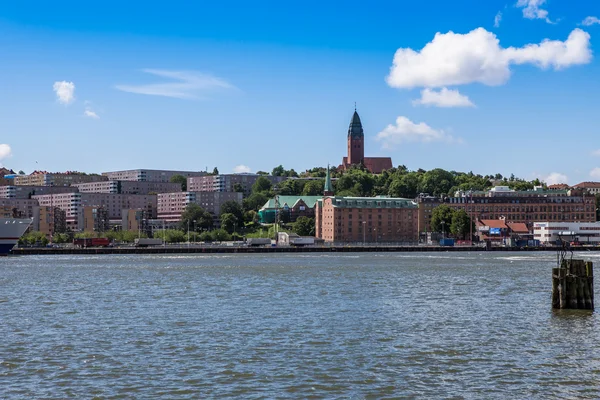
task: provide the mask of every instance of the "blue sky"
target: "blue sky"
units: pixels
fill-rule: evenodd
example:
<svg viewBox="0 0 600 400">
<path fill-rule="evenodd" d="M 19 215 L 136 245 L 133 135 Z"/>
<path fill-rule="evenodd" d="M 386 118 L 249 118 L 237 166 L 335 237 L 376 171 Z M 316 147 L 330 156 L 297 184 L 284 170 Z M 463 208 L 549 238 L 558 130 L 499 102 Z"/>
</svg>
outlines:
<svg viewBox="0 0 600 400">
<path fill-rule="evenodd" d="M 217 166 L 221 172 L 269 170 L 280 164 L 299 171 L 329 163 L 339 165 L 346 149 L 346 133 L 356 100 L 365 131 L 366 156 L 391 156 L 395 165 L 405 164 L 409 169 L 432 168 L 545 178 L 550 182 L 600 180 L 600 141 L 596 136 L 600 120 L 600 66 L 594 52 L 600 27 L 592 17 L 600 17 L 600 3 L 580 0 L 447 1 L 435 0 L 427 2 L 402 1 L 288 2 L 126 2 L 15 2 L 3 5 L 0 19 L 0 163 L 13 169 L 76 170 L 91 172 L 136 168 L 205 170 Z"/>
</svg>

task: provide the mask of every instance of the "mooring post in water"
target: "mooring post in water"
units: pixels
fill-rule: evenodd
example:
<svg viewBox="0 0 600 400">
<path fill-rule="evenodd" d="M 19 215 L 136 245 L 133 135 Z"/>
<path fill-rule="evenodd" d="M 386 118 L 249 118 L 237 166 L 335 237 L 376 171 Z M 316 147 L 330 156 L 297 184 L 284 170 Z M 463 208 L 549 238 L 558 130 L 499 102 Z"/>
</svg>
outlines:
<svg viewBox="0 0 600 400">
<path fill-rule="evenodd" d="M 585 309 L 594 310 L 593 268 L 593 262 L 581 260 L 578 259 L 566 258 L 566 248 L 563 248 L 558 259 L 558 266 L 552 269 L 552 307 L 556 309 Z"/>
</svg>

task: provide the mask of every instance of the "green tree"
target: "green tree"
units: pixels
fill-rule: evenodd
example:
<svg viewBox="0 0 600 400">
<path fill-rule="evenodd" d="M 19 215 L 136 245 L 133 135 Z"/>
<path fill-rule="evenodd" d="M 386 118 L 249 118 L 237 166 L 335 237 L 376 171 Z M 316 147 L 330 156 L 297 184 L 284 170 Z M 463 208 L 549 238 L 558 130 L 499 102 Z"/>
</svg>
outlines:
<svg viewBox="0 0 600 400">
<path fill-rule="evenodd" d="M 245 192 L 244 188 L 243 187 L 240 183 L 235 183 L 233 187 L 233 191 L 236 192 L 241 193 Z"/>
<path fill-rule="evenodd" d="M 296 222 L 294 223 L 293 230 L 296 233 L 301 236 L 315 236 L 315 219 L 303 216 L 297 218 Z"/>
<path fill-rule="evenodd" d="M 288 176 L 284 173 L 286 173 L 286 171 L 282 165 L 279 165 L 272 170 L 272 176 Z"/>
<path fill-rule="evenodd" d="M 213 172 L 212 170 L 212 175 L 219 175 L 219 171 L 217 167 L 214 167 Z"/>
<path fill-rule="evenodd" d="M 182 191 L 186 191 L 187 189 L 187 178 L 182 175 L 175 175 L 170 178 L 170 182 L 173 183 L 178 183 L 181 185 L 181 189 Z"/>
<path fill-rule="evenodd" d="M 454 210 L 448 206 L 443 204 L 434 208 L 432 212 L 431 221 L 431 227 L 432 231 L 437 232 L 443 232 L 447 235 L 450 231 L 454 213 Z"/>
<path fill-rule="evenodd" d="M 222 213 L 220 219 L 221 223 L 221 227 L 230 234 L 234 232 L 238 223 L 238 219 L 234 214 L 230 213 Z"/>
<path fill-rule="evenodd" d="M 70 238 L 68 234 L 66 233 L 54 233 L 52 237 L 53 242 L 57 244 L 61 244 L 70 242 Z"/>
<path fill-rule="evenodd" d="M 259 175 L 269 175 L 269 173 L 264 171 L 257 171 L 256 174 Z"/>
<path fill-rule="evenodd" d="M 228 232 L 223 229 L 216 229 L 218 230 L 214 230 L 210 233 L 214 241 L 219 241 L 219 242 L 223 241 L 227 241 L 231 240 L 231 237 Z"/>
<path fill-rule="evenodd" d="M 455 211 L 453 215 L 450 228 L 450 232 L 457 237 L 464 239 L 469 235 L 472 230 L 473 225 L 466 211 L 461 209 L 462 210 Z"/>
<path fill-rule="evenodd" d="M 23 170 L 19 170 L 18 173 L 20 175 L 25 175 L 25 172 Z"/>
<path fill-rule="evenodd" d="M 420 181 L 419 190 L 422 193 L 427 193 L 431 195 L 438 195 L 436 196 L 447 194 L 454 185 L 454 176 L 449 172 L 439 168 L 436 168 L 423 174 Z"/>
<path fill-rule="evenodd" d="M 180 228 L 184 231 L 188 231 L 188 225 L 190 230 L 210 229 L 213 225 L 213 216 L 197 204 L 193 203 L 189 203 L 181 216 Z"/>
<path fill-rule="evenodd" d="M 236 219 L 236 222 L 243 221 L 244 217 L 244 212 L 241 205 L 237 201 L 230 200 L 222 203 L 220 211 L 221 216 L 228 213 L 234 215 Z"/>
<path fill-rule="evenodd" d="M 310 196 L 322 195 L 324 190 L 324 185 L 325 181 L 320 179 L 316 180 L 311 180 L 305 183 L 301 194 L 307 196 L 312 195 Z"/>
<path fill-rule="evenodd" d="M 262 193 L 269 192 L 272 188 L 272 184 L 270 180 L 263 176 L 259 176 L 252 187 L 252 193 Z"/>
<path fill-rule="evenodd" d="M 269 199 L 266 194 L 260 193 L 254 193 L 243 200 L 243 206 L 244 210 L 249 211 L 257 211 L 264 206 Z"/>
<path fill-rule="evenodd" d="M 388 190 L 388 194 L 393 197 L 400 197 L 413 199 L 417 197 L 418 193 L 419 179 L 419 175 L 415 172 L 411 172 L 406 174 L 398 175 L 394 176 Z"/>
</svg>

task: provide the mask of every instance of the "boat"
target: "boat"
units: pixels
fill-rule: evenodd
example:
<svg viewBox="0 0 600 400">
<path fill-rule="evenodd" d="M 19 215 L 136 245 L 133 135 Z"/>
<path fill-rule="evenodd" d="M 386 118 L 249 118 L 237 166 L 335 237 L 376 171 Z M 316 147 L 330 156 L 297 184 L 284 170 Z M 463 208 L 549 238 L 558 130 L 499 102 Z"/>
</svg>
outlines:
<svg viewBox="0 0 600 400">
<path fill-rule="evenodd" d="M 8 255 L 8 254 L 17 243 L 19 239 L 26 231 L 32 222 L 32 219 L 4 218 L 0 218 L 0 256 Z"/>
</svg>

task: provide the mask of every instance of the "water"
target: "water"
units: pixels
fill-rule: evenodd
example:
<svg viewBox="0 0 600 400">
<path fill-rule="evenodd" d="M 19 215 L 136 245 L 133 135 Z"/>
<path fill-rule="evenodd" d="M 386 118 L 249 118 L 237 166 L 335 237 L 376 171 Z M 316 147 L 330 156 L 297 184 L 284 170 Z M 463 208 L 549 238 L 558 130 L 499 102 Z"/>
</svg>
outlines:
<svg viewBox="0 0 600 400">
<path fill-rule="evenodd" d="M 551 268 L 556 261 L 553 253 L 498 253 L 360 254 L 168 256 L 34 256 L 0 259 L 0 399 L 91 398 L 187 399 L 231 397 L 251 398 L 596 398 L 600 397 L 600 319 L 597 314 L 583 311 L 552 312 L 550 308 Z M 585 253 L 585 257 L 600 265 L 600 255 Z"/>
</svg>

